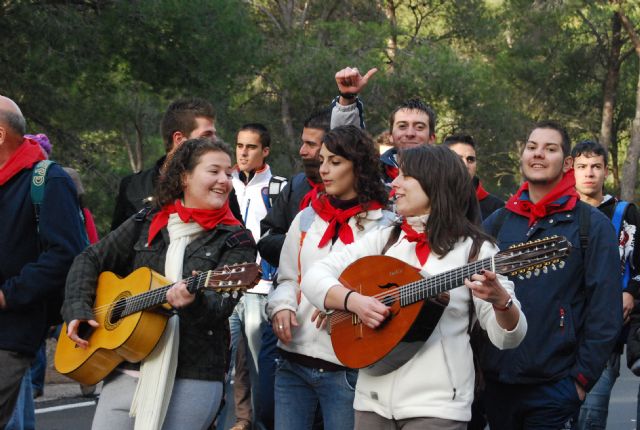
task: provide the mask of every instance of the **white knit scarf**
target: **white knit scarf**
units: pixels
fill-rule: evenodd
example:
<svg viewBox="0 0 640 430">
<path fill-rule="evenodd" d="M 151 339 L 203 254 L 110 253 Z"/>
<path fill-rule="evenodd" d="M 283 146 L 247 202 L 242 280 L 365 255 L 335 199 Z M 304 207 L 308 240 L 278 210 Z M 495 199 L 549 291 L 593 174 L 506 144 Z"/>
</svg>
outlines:
<svg viewBox="0 0 640 430">
<path fill-rule="evenodd" d="M 158 430 L 162 427 L 168 408 L 174 383 L 177 365 L 179 340 L 179 320 L 177 315 L 169 319 L 165 330 L 158 343 L 150 355 L 145 358 L 140 369 L 140 376 L 130 410 L 130 416 L 135 417 L 135 430 Z M 171 281 L 176 282 L 182 279 L 184 252 L 189 243 L 205 230 L 196 222 L 183 223 L 176 213 L 170 215 L 167 227 L 170 239 L 165 261 L 165 277 Z"/>
</svg>

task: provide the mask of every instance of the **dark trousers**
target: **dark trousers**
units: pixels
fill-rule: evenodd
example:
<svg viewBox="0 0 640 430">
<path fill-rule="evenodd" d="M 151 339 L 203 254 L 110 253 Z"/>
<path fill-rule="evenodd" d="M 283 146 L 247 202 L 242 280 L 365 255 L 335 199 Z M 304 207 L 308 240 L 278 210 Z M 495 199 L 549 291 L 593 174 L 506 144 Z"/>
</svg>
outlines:
<svg viewBox="0 0 640 430">
<path fill-rule="evenodd" d="M 551 430 L 570 429 L 575 425 L 574 420 L 579 410 L 581 405 L 573 378 L 567 377 L 555 382 L 540 384 L 507 384 L 486 380 L 485 403 L 488 421 L 491 430 L 520 430 L 547 429 Z"/>
<path fill-rule="evenodd" d="M 16 352 L 4 350 L 0 350 L 0 387 L 0 428 L 4 428 L 13 413 L 20 390 L 22 380 L 31 363 L 33 357 L 21 354 Z"/>
</svg>

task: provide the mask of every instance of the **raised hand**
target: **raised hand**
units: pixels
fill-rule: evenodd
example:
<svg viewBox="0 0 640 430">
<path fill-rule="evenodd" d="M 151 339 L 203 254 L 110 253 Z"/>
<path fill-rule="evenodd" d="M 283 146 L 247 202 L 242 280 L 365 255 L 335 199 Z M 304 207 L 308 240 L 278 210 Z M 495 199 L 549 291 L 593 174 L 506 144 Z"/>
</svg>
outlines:
<svg viewBox="0 0 640 430">
<path fill-rule="evenodd" d="M 377 68 L 371 68 L 363 77 L 357 68 L 346 67 L 336 73 L 335 78 L 338 89 L 341 94 L 357 94 L 361 92 L 367 84 L 369 80 L 378 70 Z"/>
</svg>

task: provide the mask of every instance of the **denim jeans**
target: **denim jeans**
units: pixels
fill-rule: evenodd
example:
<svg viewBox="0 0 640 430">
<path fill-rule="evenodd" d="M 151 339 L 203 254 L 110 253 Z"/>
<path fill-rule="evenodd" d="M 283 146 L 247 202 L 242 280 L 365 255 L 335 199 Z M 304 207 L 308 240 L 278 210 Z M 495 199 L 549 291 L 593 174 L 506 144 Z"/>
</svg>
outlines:
<svg viewBox="0 0 640 430">
<path fill-rule="evenodd" d="M 353 403 L 357 378 L 357 370 L 335 371 L 325 371 L 321 369 L 306 367 L 285 359 L 279 359 L 275 382 L 275 430 L 281 430 L 298 429 L 303 430 L 312 428 L 318 403 L 320 404 L 325 429 L 338 430 L 352 430 L 354 426 L 354 414 Z"/>
<path fill-rule="evenodd" d="M 592 389 L 587 395 L 579 413 L 578 426 L 578 430 L 601 429 L 605 429 L 608 415 L 608 409 L 611 393 L 616 380 L 619 375 L 621 357 L 619 353 L 613 352 L 607 362 L 605 369 Z"/>
<path fill-rule="evenodd" d="M 257 391 L 257 399 L 255 412 L 257 430 L 272 430 L 274 427 L 274 388 L 276 367 L 280 356 L 277 350 L 277 338 L 273 332 L 271 324 L 266 320 L 261 323 L 261 345 L 258 358 L 259 368 L 259 381 Z"/>
<path fill-rule="evenodd" d="M 5 430 L 35 430 L 35 414 L 32 389 L 31 372 L 27 370 L 22 380 L 21 384 L 20 391 L 14 411 L 10 419 L 5 428 Z"/>
<path fill-rule="evenodd" d="M 44 387 L 45 373 L 47 364 L 46 349 L 46 342 L 45 340 L 37 352 L 34 362 L 33 362 L 30 370 L 31 374 L 31 382 L 33 391 L 43 391 Z"/>
</svg>

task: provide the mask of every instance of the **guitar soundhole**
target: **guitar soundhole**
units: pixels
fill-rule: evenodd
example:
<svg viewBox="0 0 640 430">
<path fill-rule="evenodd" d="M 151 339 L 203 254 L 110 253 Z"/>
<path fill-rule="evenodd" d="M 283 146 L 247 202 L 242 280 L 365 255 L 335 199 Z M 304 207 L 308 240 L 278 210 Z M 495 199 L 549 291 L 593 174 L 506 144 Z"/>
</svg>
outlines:
<svg viewBox="0 0 640 430">
<path fill-rule="evenodd" d="M 125 313 L 127 305 L 127 298 L 131 296 L 131 292 L 123 292 L 115 299 L 110 308 L 107 316 L 105 319 L 105 329 L 109 330 L 113 330 L 120 324 L 124 317 L 128 316 L 130 314 Z"/>
</svg>

